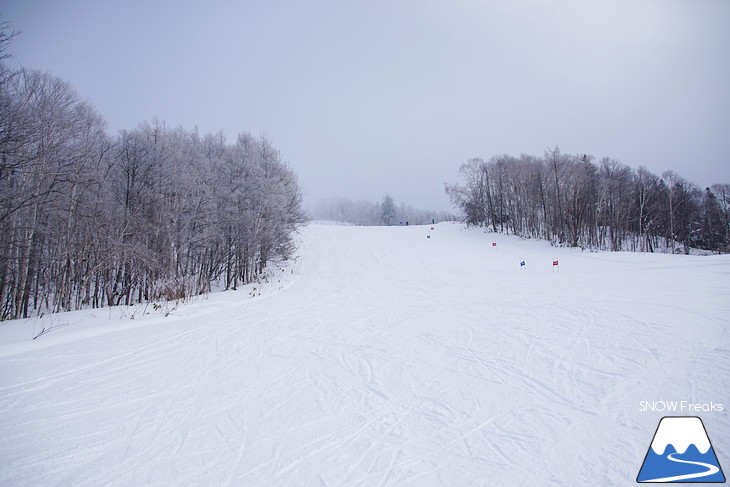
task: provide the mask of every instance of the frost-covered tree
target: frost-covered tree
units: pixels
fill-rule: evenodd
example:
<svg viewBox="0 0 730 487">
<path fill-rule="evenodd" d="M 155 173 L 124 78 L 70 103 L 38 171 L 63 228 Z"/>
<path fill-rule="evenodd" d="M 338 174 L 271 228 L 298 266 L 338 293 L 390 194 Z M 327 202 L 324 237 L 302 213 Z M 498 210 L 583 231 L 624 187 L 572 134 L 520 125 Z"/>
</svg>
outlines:
<svg viewBox="0 0 730 487">
<path fill-rule="evenodd" d="M 727 224 L 721 207 L 716 196 L 709 187 L 705 189 L 702 204 L 702 223 L 696 244 L 704 248 L 716 250 L 722 250 L 726 249 L 728 243 L 726 238 L 727 232 Z"/>
<path fill-rule="evenodd" d="M 494 156 L 487 163 L 480 159 L 472 159 L 458 169 L 462 184 L 447 184 L 445 189 L 455 207 L 460 209 L 467 224 L 485 226 L 493 230 L 525 236 L 545 238 L 555 244 L 619 250 L 626 248 L 651 252 L 656 248 L 681 248 L 688 253 L 691 246 L 717 250 L 726 245 L 722 229 L 728 229 L 727 189 L 717 184 L 719 199 L 708 194 L 703 195 L 696 186 L 672 172 L 666 172 L 661 179 L 644 168 L 635 171 L 614 160 L 605 157 L 597 165 L 589 154 L 574 155 L 564 154 L 556 147 L 545 152 L 542 158 L 526 155 L 516 157 L 504 155 Z"/>
<path fill-rule="evenodd" d="M 68 280 L 79 271 L 80 236 L 84 234 L 78 227 L 86 212 L 94 211 L 79 204 L 94 195 L 90 193 L 98 178 L 99 162 L 107 150 L 108 142 L 103 131 L 104 122 L 89 105 L 82 101 L 68 84 L 46 73 L 23 69 L 15 73 L 10 80 L 2 85 L 3 134 L 0 146 L 0 293 L 2 300 L 2 315 L 6 317 L 29 316 L 31 309 L 43 305 L 52 306 L 53 299 L 64 299 L 70 291 Z M 50 282 L 55 282 L 53 293 L 48 292 Z"/>
<path fill-rule="evenodd" d="M 392 197 L 388 194 L 386 194 L 383 200 L 381 207 L 381 220 L 382 224 L 387 226 L 394 225 L 396 221 L 396 208 L 395 203 Z"/>
<path fill-rule="evenodd" d="M 724 233 L 725 237 L 724 238 L 726 245 L 730 245 L 730 184 L 713 184 L 711 188 L 718 204 L 720 211 L 720 217 L 723 224 Z"/>
<path fill-rule="evenodd" d="M 323 199 L 313 202 L 310 211 L 313 219 L 337 222 L 346 224 L 366 226 L 382 224 L 382 204 L 362 200 L 354 201 L 344 198 L 333 198 L 331 199 Z M 396 209 L 397 222 L 404 225 L 407 220 L 410 224 L 430 224 L 433 220 L 440 221 L 454 221 L 458 218 L 449 212 L 418 209 L 405 203 L 401 202 Z"/>
<path fill-rule="evenodd" d="M 104 120 L 66 83 L 50 74 L 24 69 L 13 71 L 1 64 L 8 36 L 0 25 L 0 150 L 0 319 L 26 317 L 36 313 L 181 298 L 209 291 L 213 282 L 219 281 L 227 288 L 256 279 L 270 260 L 290 257 L 293 251 L 292 235 L 308 218 L 302 206 L 302 194 L 296 175 L 268 139 L 241 133 L 235 145 L 227 144 L 222 134 L 201 135 L 178 128 L 171 129 L 157 119 L 111 136 L 106 133 Z"/>
</svg>

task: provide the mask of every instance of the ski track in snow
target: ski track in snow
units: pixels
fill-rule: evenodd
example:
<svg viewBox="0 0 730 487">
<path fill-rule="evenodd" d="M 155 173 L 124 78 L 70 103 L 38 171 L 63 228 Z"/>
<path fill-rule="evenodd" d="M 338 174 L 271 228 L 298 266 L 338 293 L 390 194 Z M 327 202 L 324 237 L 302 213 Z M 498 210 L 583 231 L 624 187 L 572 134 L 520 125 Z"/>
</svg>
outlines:
<svg viewBox="0 0 730 487">
<path fill-rule="evenodd" d="M 626 485 L 633 483 L 661 413 L 639 413 L 639 400 L 683 400 L 727 403 L 730 383 L 730 258 L 588 252 L 553 248 L 543 242 L 467 230 L 456 224 L 441 224 L 429 233 L 429 227 L 370 228 L 312 225 L 304 230 L 301 268 L 290 288 L 251 300 L 245 292 L 221 293 L 221 301 L 189 304 L 167 318 L 140 316 L 133 328 L 111 326 L 103 333 L 105 318 L 92 319 L 95 331 L 72 340 L 73 325 L 38 338 L 36 349 L 4 343 L 5 330 L 25 323 L 0 326 L 0 486 L 48 485 L 325 485 L 329 486 L 516 485 Z M 730 426 L 726 411 L 701 414 L 717 452 L 730 452 Z M 560 258 L 560 272 L 552 273 L 552 258 Z M 72 317 L 95 316 L 89 311 L 68 313 Z M 528 270 L 519 269 L 524 256 Z"/>
</svg>

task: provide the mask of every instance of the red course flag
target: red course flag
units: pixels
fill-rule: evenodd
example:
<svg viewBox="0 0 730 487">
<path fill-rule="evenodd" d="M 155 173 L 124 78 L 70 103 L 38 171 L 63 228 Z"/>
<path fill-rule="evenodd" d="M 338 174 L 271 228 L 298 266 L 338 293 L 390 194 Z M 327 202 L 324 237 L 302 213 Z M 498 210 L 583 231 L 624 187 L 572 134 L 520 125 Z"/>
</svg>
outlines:
<svg viewBox="0 0 730 487">
<path fill-rule="evenodd" d="M 554 260 L 553 262 L 553 266 L 557 266 L 559 265 L 558 260 Z"/>
</svg>

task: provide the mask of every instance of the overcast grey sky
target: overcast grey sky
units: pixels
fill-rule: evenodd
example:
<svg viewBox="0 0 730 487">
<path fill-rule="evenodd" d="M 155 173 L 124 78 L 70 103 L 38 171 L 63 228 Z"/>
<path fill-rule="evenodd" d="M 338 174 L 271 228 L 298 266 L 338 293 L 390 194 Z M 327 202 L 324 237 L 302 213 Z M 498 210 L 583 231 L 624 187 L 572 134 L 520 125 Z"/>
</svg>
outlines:
<svg viewBox="0 0 730 487">
<path fill-rule="evenodd" d="M 421 208 L 449 209 L 442 183 L 457 181 L 457 167 L 471 157 L 487 158 L 500 153 L 541 155 L 546 148 L 559 145 L 564 152 L 611 156 L 633 167 L 643 165 L 658 174 L 669 168 L 702 186 L 730 179 L 730 0 L 519 0 L 259 1 L 1 0 L 0 15 L 22 33 L 10 47 L 16 64 L 48 71 L 70 82 L 106 119 L 112 132 L 158 116 L 170 126 L 198 127 L 202 133 L 223 131 L 231 143 L 241 130 L 269 136 L 298 173 L 310 199 L 337 196 L 378 201 L 387 191 L 396 199 Z"/>
</svg>

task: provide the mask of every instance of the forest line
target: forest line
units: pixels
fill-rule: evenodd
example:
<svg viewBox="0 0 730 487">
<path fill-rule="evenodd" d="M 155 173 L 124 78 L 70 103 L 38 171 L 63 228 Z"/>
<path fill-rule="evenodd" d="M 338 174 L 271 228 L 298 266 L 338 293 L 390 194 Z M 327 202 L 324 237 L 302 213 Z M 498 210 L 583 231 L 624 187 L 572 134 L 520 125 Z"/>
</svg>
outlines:
<svg viewBox="0 0 730 487">
<path fill-rule="evenodd" d="M 4 64 L 6 42 L 13 37 L 4 31 L 0 44 L 0 277 L 0 319 L 22 318 L 41 313 L 183 298 L 208 292 L 216 282 L 225 290 L 253 280 L 272 258 L 289 258 L 293 251 L 292 235 L 307 219 L 302 205 L 303 195 L 296 175 L 269 139 L 241 132 L 234 144 L 227 143 L 222 133 L 202 135 L 179 128 L 171 129 L 157 119 L 113 135 L 107 134 L 105 120 L 65 82 L 48 73 L 25 69 L 12 70 Z"/>
<path fill-rule="evenodd" d="M 660 177 L 643 167 L 635 170 L 617 160 L 605 157 L 596 163 L 593 156 L 564 154 L 557 147 L 545 151 L 543 157 L 498 155 L 486 161 L 478 158 L 472 159 L 458 169 L 462 184 L 446 184 L 445 188 L 453 204 L 463 212 L 466 223 L 529 238 L 542 238 L 555 244 L 594 249 L 649 251 L 662 248 L 689 253 L 691 247 L 723 253 L 730 251 L 730 184 L 715 184 L 703 190 L 672 171 L 666 171 Z"/>
</svg>

